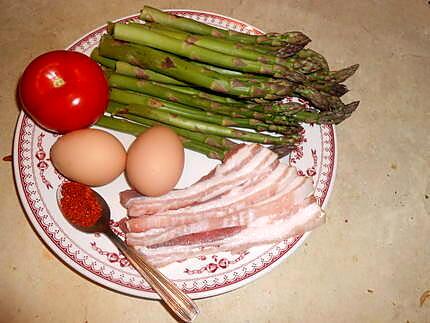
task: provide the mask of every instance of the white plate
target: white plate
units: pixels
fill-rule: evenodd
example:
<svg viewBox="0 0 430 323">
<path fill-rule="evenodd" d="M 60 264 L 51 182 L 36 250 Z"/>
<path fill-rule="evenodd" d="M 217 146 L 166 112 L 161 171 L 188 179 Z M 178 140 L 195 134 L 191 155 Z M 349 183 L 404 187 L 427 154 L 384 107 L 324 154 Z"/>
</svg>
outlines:
<svg viewBox="0 0 430 323">
<path fill-rule="evenodd" d="M 38 234 L 54 253 L 68 265 L 89 279 L 101 285 L 123 293 L 148 298 L 157 299 L 158 297 L 111 243 L 103 236 L 91 234 L 87 235 L 76 230 L 65 221 L 58 208 L 55 197 L 56 189 L 64 179 L 54 169 L 49 159 L 49 151 L 57 136 L 38 127 L 25 113 L 21 112 L 16 127 L 14 142 L 14 170 L 16 185 L 23 205 L 28 217 Z M 275 244 L 252 248 L 238 255 L 225 252 L 203 257 L 191 259 L 162 268 L 163 272 L 194 299 L 213 296 L 233 290 L 250 282 L 272 270 L 296 250 L 306 238 L 306 234 Z M 315 185 L 315 195 L 322 206 L 326 204 L 334 182 L 336 163 L 336 143 L 334 127 L 330 126 L 305 125 L 304 139 L 300 147 L 283 161 L 296 166 L 302 173 L 313 177 Z M 259 29 L 240 21 L 216 14 L 199 11 L 185 10 L 172 10 L 177 14 L 195 19 L 216 26 L 251 33 L 262 33 Z M 186 167 L 177 187 L 183 187 L 192 183 L 208 172 L 218 162 L 191 151 L 186 151 Z M 119 204 L 119 192 L 129 187 L 122 176 L 112 183 L 97 189 L 106 199 L 111 207 L 114 222 L 112 227 L 117 229 L 117 222 L 126 216 L 126 210 Z M 68 49 L 89 54 L 105 31 L 105 25 L 84 36 L 72 44 Z M 127 147 L 132 141 L 134 137 L 112 131 Z M 119 20 L 137 19 L 136 14 Z"/>
</svg>

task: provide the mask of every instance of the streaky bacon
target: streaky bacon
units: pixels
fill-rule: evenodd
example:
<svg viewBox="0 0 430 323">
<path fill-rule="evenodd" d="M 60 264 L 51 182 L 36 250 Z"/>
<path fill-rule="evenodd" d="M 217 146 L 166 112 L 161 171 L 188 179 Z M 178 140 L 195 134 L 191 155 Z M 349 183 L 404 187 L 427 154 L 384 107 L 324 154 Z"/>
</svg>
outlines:
<svg viewBox="0 0 430 323">
<path fill-rule="evenodd" d="M 301 207 L 293 204 L 290 197 L 284 196 L 284 197 L 270 203 L 261 204 L 250 209 L 245 209 L 234 213 L 226 214 L 226 215 L 203 220 L 199 222 L 168 228 L 165 231 L 156 233 L 151 230 L 144 232 L 130 232 L 126 234 L 127 243 L 136 246 L 148 246 L 159 245 L 172 240 L 192 234 L 196 234 L 235 227 L 239 227 L 244 228 L 259 225 L 264 223 L 264 225 L 272 223 L 282 217 L 290 216 L 296 212 Z M 309 204 L 314 203 L 313 197 L 304 201 L 302 207 L 308 206 Z M 282 207 L 275 204 L 283 203 Z"/>
<path fill-rule="evenodd" d="M 254 144 L 241 146 L 234 155 L 229 156 L 225 163 L 218 165 L 212 175 L 192 185 L 186 189 L 172 191 L 163 196 L 154 198 L 142 197 L 134 198 L 127 201 L 123 201 L 128 209 L 128 213 L 130 217 L 142 216 L 172 209 L 177 209 L 185 206 L 203 202 L 220 195 L 238 185 L 244 182 L 257 171 L 263 170 L 269 165 L 277 160 L 277 155 L 259 145 Z M 123 194 L 130 194 L 129 192 Z"/>
<path fill-rule="evenodd" d="M 128 243 L 132 245 L 148 246 L 170 240 L 185 235 L 230 227 L 251 225 L 260 218 L 267 216 L 270 219 L 274 219 L 277 215 L 288 216 L 295 213 L 299 208 L 315 202 L 314 197 L 303 200 L 303 196 L 308 196 L 313 190 L 312 182 L 309 178 L 301 177 L 296 177 L 296 180 L 288 185 L 284 186 L 282 190 L 271 197 L 254 204 L 254 205 L 238 210 L 231 210 L 227 209 L 223 212 L 219 211 L 204 215 L 185 223 L 179 222 L 166 227 L 163 232 L 158 228 L 142 231 L 131 230 L 126 236 Z"/>
<path fill-rule="evenodd" d="M 293 181 L 289 182 L 285 181 L 279 190 L 270 197 L 248 206 L 246 205 L 239 209 L 231 208 L 227 208 L 210 212 L 205 212 L 194 217 L 194 215 L 183 221 L 179 221 L 170 225 L 165 227 L 164 232 L 156 228 L 143 231 L 135 230 L 136 224 L 129 226 L 129 232 L 126 236 L 128 244 L 147 246 L 169 240 L 184 235 L 201 232 L 228 227 L 249 225 L 260 217 L 269 216 L 272 218 L 277 214 L 281 214 L 285 215 L 293 213 L 299 207 L 301 202 L 313 191 L 312 181 L 308 178 L 302 177 L 298 177 Z M 128 220 L 130 221 L 139 221 L 144 220 L 143 218 Z M 181 220 L 181 216 L 177 216 L 178 220 Z M 148 219 L 153 218 L 151 215 Z"/>
<path fill-rule="evenodd" d="M 269 244 L 287 239 L 294 236 L 299 235 L 312 230 L 325 222 L 325 215 L 316 203 L 313 203 L 308 206 L 299 210 L 296 215 L 284 217 L 270 224 L 266 224 L 262 223 L 255 226 L 250 226 L 241 230 L 236 234 L 223 238 L 220 236 L 219 240 L 211 241 L 199 241 L 198 243 L 186 245 L 173 245 L 155 248 L 137 246 L 136 249 L 147 257 L 155 266 L 161 267 L 171 263 L 200 255 L 210 254 L 218 252 L 228 251 L 239 252 L 255 246 Z"/>
<path fill-rule="evenodd" d="M 193 185 L 185 189 L 173 191 L 163 196 L 155 198 L 143 197 L 132 191 L 123 192 L 121 196 L 124 204 L 128 209 L 129 218 L 126 223 L 126 239 L 127 243 L 146 255 L 151 262 L 158 266 L 163 266 L 173 262 L 196 256 L 224 251 L 238 253 L 254 246 L 273 243 L 311 230 L 325 222 L 325 217 L 313 194 L 313 183 L 310 177 L 298 176 L 295 168 L 279 162 L 277 155 L 259 144 L 242 145 L 227 157 L 223 164 L 219 165 Z"/>
<path fill-rule="evenodd" d="M 181 225 L 198 221 L 203 218 L 207 218 L 214 214 L 232 212 L 246 207 L 271 196 L 281 189 L 294 173 L 294 169 L 278 162 L 272 167 L 267 167 L 267 171 L 253 177 L 243 184 L 215 198 L 205 202 L 176 210 L 171 210 L 154 214 L 150 216 L 144 216 L 130 219 L 127 223 L 129 231 L 136 232 L 141 232 L 153 228 Z"/>
<path fill-rule="evenodd" d="M 245 228 L 241 226 L 236 226 L 234 227 L 228 227 L 219 229 L 215 229 L 208 231 L 193 233 L 177 237 L 165 242 L 151 245 L 150 248 L 154 248 L 170 246 L 181 245 L 192 245 L 198 243 L 202 241 L 216 241 L 233 235 Z"/>
</svg>

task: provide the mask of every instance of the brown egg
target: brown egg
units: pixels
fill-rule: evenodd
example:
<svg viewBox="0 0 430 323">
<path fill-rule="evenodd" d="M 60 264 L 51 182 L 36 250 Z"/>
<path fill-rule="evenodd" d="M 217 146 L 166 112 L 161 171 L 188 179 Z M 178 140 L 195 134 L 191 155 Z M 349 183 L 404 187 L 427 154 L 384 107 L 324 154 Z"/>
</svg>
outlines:
<svg viewBox="0 0 430 323">
<path fill-rule="evenodd" d="M 95 129 L 84 129 L 70 132 L 59 138 L 51 148 L 50 157 L 55 168 L 63 175 L 69 179 L 77 182 L 91 186 L 101 186 L 109 183 L 121 174 L 125 168 L 126 158 L 126 153 L 125 149 L 119 140 L 112 135 L 104 131 Z"/>
<path fill-rule="evenodd" d="M 169 128 L 162 126 L 156 126 L 146 131 L 137 138 L 130 147 L 127 154 L 126 171 L 126 175 L 129 182 L 132 187 L 143 195 L 152 196 L 160 196 L 170 191 L 177 183 L 182 173 L 184 165 L 184 149 L 181 141 L 174 131 Z"/>
</svg>

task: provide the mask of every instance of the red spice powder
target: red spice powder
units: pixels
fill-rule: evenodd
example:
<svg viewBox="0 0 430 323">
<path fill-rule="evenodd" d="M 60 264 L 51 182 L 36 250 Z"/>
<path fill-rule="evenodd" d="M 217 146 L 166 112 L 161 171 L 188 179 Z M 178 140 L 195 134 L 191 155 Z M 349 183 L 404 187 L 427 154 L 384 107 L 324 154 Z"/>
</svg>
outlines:
<svg viewBox="0 0 430 323">
<path fill-rule="evenodd" d="M 76 182 L 67 182 L 62 185 L 61 193 L 62 197 L 60 201 L 62 211 L 64 215 L 72 224 L 84 227 L 88 227 L 93 225 L 98 221 L 102 214 L 102 208 L 95 195 L 91 189 L 87 186 Z"/>
</svg>

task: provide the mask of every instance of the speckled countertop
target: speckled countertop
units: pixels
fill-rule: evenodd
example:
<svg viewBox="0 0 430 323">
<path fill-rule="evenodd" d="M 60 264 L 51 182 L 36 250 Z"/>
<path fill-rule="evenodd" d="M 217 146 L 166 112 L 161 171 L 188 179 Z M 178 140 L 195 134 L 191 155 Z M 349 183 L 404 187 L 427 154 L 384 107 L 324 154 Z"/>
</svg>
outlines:
<svg viewBox="0 0 430 323">
<path fill-rule="evenodd" d="M 362 65 L 359 71 L 348 83 L 352 91 L 346 95 L 347 101 L 361 99 L 360 108 L 348 121 L 337 127 L 339 153 L 336 183 L 327 209 L 328 223 L 314 232 L 306 242 L 295 254 L 269 274 L 238 290 L 221 296 L 197 301 L 202 311 L 199 322 L 430 322 L 430 299 L 420 307 L 419 298 L 430 286 L 430 113 L 430 4 L 426 1 L 271 1 L 207 1 L 152 1 L 148 4 L 162 8 L 188 8 L 216 12 L 246 21 L 266 31 L 302 30 L 313 39 L 312 47 L 325 55 L 334 69 L 358 62 Z M 59 261 L 37 237 L 21 208 L 15 189 L 11 164 L 0 161 L 0 211 L 2 222 L 0 226 L 0 322 L 174 322 L 172 318 L 158 302 L 130 297 L 105 289 L 83 278 Z M 10 154 L 15 123 L 19 112 L 15 100 L 15 89 L 20 73 L 31 59 L 48 50 L 63 48 L 87 32 L 113 18 L 129 15 L 138 11 L 144 3 L 137 1 L 6 1 L 2 1 L 0 39 L 2 58 L 2 76 L 0 80 L 0 157 Z"/>
</svg>

